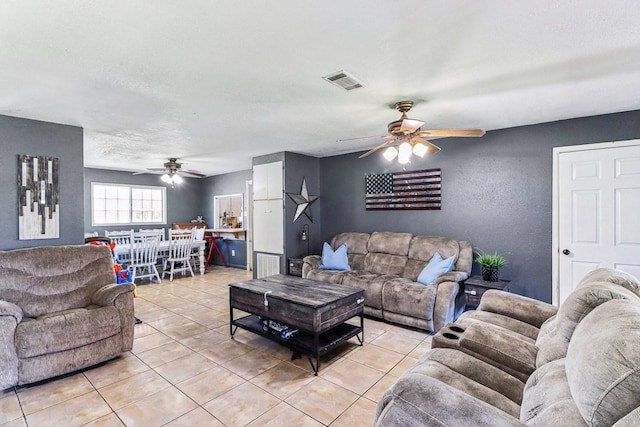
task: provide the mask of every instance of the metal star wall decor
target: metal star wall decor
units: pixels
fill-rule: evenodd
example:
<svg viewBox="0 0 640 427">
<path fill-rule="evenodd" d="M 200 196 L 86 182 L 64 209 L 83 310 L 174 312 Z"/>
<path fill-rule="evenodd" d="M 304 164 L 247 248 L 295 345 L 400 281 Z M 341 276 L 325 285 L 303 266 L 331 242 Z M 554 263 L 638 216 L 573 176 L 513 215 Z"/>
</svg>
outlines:
<svg viewBox="0 0 640 427">
<path fill-rule="evenodd" d="M 320 197 L 318 196 L 309 196 L 306 181 L 306 177 L 303 177 L 300 193 L 299 194 L 291 193 L 286 194 L 295 202 L 297 206 L 293 221 L 294 222 L 303 214 L 305 214 L 309 220 L 313 223 L 312 215 L 310 209 L 311 205 Z"/>
</svg>

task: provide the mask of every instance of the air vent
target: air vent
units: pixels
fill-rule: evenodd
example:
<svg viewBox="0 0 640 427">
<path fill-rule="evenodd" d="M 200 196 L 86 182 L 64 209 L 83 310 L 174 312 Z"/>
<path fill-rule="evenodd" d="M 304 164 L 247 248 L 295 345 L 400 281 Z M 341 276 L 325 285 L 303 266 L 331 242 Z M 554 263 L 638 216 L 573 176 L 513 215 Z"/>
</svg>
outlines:
<svg viewBox="0 0 640 427">
<path fill-rule="evenodd" d="M 280 272 L 280 257 L 275 255 L 271 255 L 259 253 L 257 255 L 257 269 L 256 278 L 260 278 L 281 273 Z"/>
<path fill-rule="evenodd" d="M 352 74 L 346 71 L 342 70 L 323 77 L 323 79 L 334 85 L 349 91 L 360 88 L 365 86 L 364 83 L 357 78 Z"/>
</svg>

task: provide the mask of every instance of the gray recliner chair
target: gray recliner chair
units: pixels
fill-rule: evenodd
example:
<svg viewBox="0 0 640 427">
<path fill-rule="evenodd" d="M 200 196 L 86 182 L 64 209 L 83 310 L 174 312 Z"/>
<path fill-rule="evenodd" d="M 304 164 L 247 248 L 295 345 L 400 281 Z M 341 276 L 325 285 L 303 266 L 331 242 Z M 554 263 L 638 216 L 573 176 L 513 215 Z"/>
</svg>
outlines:
<svg viewBox="0 0 640 427">
<path fill-rule="evenodd" d="M 84 368 L 113 358 L 131 349 L 133 344 L 134 323 L 133 284 L 117 284 L 110 249 L 105 246 L 49 246 L 0 252 L 0 391 L 18 385 L 31 383 Z"/>
</svg>

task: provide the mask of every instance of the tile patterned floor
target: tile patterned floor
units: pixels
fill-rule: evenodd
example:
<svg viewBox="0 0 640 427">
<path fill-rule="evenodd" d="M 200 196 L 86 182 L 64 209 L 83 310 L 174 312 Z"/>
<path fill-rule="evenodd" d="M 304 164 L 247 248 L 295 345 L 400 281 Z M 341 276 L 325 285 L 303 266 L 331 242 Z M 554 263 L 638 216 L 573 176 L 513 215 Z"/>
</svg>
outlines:
<svg viewBox="0 0 640 427">
<path fill-rule="evenodd" d="M 35 385 L 0 391 L 0 427 L 27 426 L 213 426 L 372 426 L 378 397 L 430 346 L 431 336 L 425 333 L 365 318 L 365 346 L 359 346 L 355 338 L 321 359 L 321 371 L 315 377 L 306 357 L 292 360 L 289 350 L 255 334 L 239 330 L 232 341 L 229 336 L 228 284 L 250 278 L 250 274 L 243 270 L 213 267 L 203 276 L 138 285 L 139 297 L 135 300 L 136 316 L 144 322 L 136 326 L 133 350 L 97 367 Z"/>
</svg>

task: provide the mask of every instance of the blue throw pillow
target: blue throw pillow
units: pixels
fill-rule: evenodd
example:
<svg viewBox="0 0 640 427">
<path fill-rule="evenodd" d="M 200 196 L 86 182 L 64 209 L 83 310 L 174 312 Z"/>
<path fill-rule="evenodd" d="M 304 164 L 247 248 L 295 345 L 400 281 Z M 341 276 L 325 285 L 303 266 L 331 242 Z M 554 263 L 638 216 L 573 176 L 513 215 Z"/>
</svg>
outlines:
<svg viewBox="0 0 640 427">
<path fill-rule="evenodd" d="M 330 245 L 326 241 L 323 245 L 322 255 L 322 259 L 320 267 L 322 269 L 330 270 L 334 270 L 351 271 L 350 267 L 348 263 L 347 250 L 346 244 L 343 244 L 334 251 Z"/>
<path fill-rule="evenodd" d="M 455 255 L 443 260 L 440 254 L 436 252 L 417 278 L 417 281 L 425 285 L 430 285 L 435 283 L 436 278 L 442 274 L 452 271 L 454 263 Z"/>
</svg>

